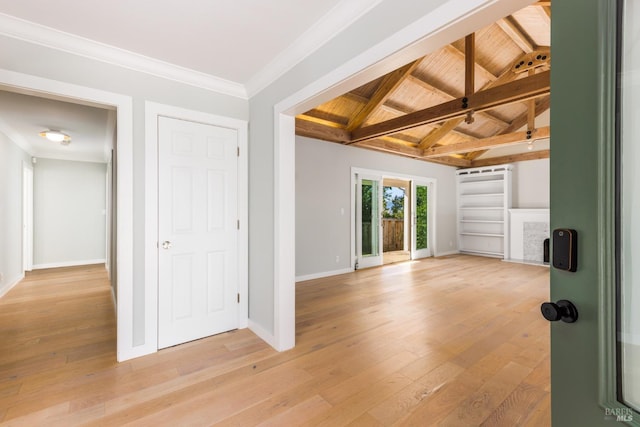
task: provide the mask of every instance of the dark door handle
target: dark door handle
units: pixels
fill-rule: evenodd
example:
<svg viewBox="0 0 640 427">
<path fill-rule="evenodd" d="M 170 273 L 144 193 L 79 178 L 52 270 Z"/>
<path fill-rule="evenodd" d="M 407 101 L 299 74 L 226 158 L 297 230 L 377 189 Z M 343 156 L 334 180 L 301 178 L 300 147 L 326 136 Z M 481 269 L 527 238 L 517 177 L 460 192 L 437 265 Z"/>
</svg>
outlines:
<svg viewBox="0 0 640 427">
<path fill-rule="evenodd" d="M 556 321 L 561 320 L 567 323 L 574 323 L 578 318 L 578 311 L 574 304 L 567 300 L 560 300 L 556 303 L 550 302 L 546 302 L 541 305 L 541 311 L 544 318 L 550 321 Z"/>
</svg>

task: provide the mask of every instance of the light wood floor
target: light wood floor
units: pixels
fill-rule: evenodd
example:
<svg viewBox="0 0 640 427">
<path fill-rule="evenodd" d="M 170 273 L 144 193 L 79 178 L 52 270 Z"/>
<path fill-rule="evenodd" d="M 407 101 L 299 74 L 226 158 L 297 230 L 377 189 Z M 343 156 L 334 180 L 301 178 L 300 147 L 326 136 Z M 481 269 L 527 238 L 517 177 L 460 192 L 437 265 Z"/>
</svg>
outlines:
<svg viewBox="0 0 640 427">
<path fill-rule="evenodd" d="M 549 425 L 549 326 L 539 313 L 539 304 L 548 298 L 548 268 L 508 263 L 493 259 L 460 255 L 398 264 L 297 284 L 297 346 L 292 350 L 278 354 L 246 329 L 207 338 L 119 364 L 115 363 L 115 319 L 104 270 L 97 266 L 40 271 L 30 275 L 0 301 L 0 424 L 22 426 L 129 425 L 160 426 L 202 426 L 215 424 L 237 426 L 351 425 L 356 426 L 545 426 Z"/>
</svg>

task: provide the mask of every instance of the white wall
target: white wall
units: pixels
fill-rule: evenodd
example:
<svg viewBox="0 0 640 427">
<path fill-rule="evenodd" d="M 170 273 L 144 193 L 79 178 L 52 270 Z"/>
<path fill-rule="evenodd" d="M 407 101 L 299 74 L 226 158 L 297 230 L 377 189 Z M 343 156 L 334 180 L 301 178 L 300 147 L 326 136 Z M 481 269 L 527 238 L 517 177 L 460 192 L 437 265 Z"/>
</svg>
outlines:
<svg viewBox="0 0 640 427">
<path fill-rule="evenodd" d="M 2 133 L 0 133 L 0 276 L 0 297 L 4 294 L 23 277 L 22 242 L 22 197 L 23 165 L 30 163 L 30 156 L 21 149 Z"/>
<path fill-rule="evenodd" d="M 437 179 L 436 219 L 437 239 L 435 243 L 437 254 L 456 250 L 456 217 L 455 168 L 435 164 L 343 145 L 296 136 L 296 277 L 334 272 L 351 268 L 351 218 L 353 214 L 353 207 L 351 203 L 351 167 L 355 167 Z"/>
<path fill-rule="evenodd" d="M 139 348 L 157 337 L 145 337 L 145 319 L 146 311 L 145 288 L 145 215 L 154 213 L 147 213 L 144 206 L 145 164 L 145 100 L 248 121 L 248 100 L 230 96 L 125 68 L 16 39 L 0 36 L 0 69 L 7 70 L 124 95 L 131 97 L 133 101 L 133 182 L 125 184 L 133 186 L 133 208 L 131 214 L 133 218 L 132 236 L 133 240 L 133 255 L 130 261 L 133 267 L 133 288 L 130 294 L 133 322 L 131 344 L 134 349 Z"/>
<path fill-rule="evenodd" d="M 544 208 L 548 209 L 550 205 L 550 178 L 549 159 L 534 160 L 514 163 L 514 167 L 512 175 L 512 204 L 513 208 L 531 209 Z"/>
<path fill-rule="evenodd" d="M 106 164 L 48 159 L 39 158 L 34 166 L 34 269 L 97 263 L 104 263 L 106 256 Z"/>
</svg>

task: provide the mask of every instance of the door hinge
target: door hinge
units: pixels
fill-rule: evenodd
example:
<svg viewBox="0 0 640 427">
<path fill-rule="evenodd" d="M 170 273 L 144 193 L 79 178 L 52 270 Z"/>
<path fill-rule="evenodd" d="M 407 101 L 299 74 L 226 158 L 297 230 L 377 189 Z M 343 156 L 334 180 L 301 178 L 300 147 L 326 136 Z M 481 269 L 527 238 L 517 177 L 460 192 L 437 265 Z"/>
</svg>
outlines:
<svg viewBox="0 0 640 427">
<path fill-rule="evenodd" d="M 237 150 L 237 157 L 241 156 L 240 155 L 240 149 L 238 145 Z"/>
<path fill-rule="evenodd" d="M 237 303 L 240 303 L 240 295 L 238 292 L 237 297 Z"/>
<path fill-rule="evenodd" d="M 237 220 L 237 228 L 239 231 L 240 227 L 240 220 Z"/>
</svg>

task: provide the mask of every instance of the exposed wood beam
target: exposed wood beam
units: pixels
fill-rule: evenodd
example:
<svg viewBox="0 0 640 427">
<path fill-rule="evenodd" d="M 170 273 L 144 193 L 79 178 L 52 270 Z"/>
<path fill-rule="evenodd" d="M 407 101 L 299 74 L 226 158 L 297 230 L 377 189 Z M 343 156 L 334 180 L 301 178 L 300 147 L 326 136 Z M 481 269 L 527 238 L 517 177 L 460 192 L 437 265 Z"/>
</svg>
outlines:
<svg viewBox="0 0 640 427">
<path fill-rule="evenodd" d="M 475 160 L 471 162 L 471 167 L 480 167 L 498 165 L 508 163 L 541 159 L 545 159 L 550 157 L 550 150 L 541 150 L 537 151 L 533 151 L 525 153 L 483 159 Z"/>
<path fill-rule="evenodd" d="M 529 112 L 527 111 L 514 119 L 509 127 L 499 134 L 505 134 L 515 132 L 527 124 L 528 116 Z M 539 98 L 536 100 L 535 115 L 536 117 L 546 111 L 550 108 L 550 97 L 549 96 L 545 97 Z M 488 150 L 482 150 L 478 151 L 467 153 L 466 158 L 473 161 L 484 154 Z"/>
<path fill-rule="evenodd" d="M 539 6 L 550 7 L 551 5 L 551 1 L 546 1 L 540 0 L 533 4 L 535 6 Z"/>
<path fill-rule="evenodd" d="M 466 168 L 471 167 L 472 162 L 466 159 L 457 157 L 447 156 L 442 157 L 426 158 L 418 159 L 424 161 L 451 166 Z"/>
<path fill-rule="evenodd" d="M 309 120 L 300 116 L 297 116 L 295 121 L 296 133 L 297 135 L 319 139 L 333 142 L 346 143 L 351 140 L 351 134 L 344 129 L 337 127 L 332 127 Z"/>
<path fill-rule="evenodd" d="M 465 37 L 465 95 L 469 95 L 475 93 L 475 33 L 471 33 Z"/>
<path fill-rule="evenodd" d="M 380 139 L 373 139 L 375 140 L 370 140 L 359 142 L 353 144 L 354 146 L 370 148 L 377 149 L 375 150 L 388 152 L 414 158 L 421 158 L 423 154 L 423 150 L 416 147 L 410 147 L 403 144 L 399 144 L 394 142 L 389 141 Z"/>
<path fill-rule="evenodd" d="M 440 96 L 445 99 L 456 99 L 454 96 L 437 88 L 431 84 L 415 76 L 410 76 L 409 80 L 421 86 L 425 89 L 430 91 Z M 494 122 L 500 126 L 504 127 L 508 126 L 508 123 L 493 114 L 489 112 L 480 112 L 484 117 Z"/>
<path fill-rule="evenodd" d="M 528 118 L 528 111 L 513 119 L 509 127 L 502 132 L 505 133 L 509 133 L 514 132 L 518 130 L 527 124 Z M 535 115 L 536 117 L 546 111 L 550 108 L 550 97 L 549 96 L 545 97 L 539 98 L 536 100 Z"/>
<path fill-rule="evenodd" d="M 411 73 L 419 64 L 422 59 L 418 59 L 386 75 L 382 80 L 378 88 L 366 105 L 354 116 L 349 121 L 346 128 L 348 132 L 355 129 L 360 128 L 379 106 L 383 104 L 400 85 Z"/>
<path fill-rule="evenodd" d="M 477 112 L 548 94 L 550 89 L 550 72 L 544 72 L 538 74 L 478 92 L 467 97 L 467 103 L 463 105 L 463 98 L 457 99 L 383 122 L 357 129 L 352 132 L 352 142 L 361 141 L 395 133 L 400 131 L 457 117 L 463 116 L 469 111 Z"/>
<path fill-rule="evenodd" d="M 426 149 L 430 148 L 436 144 L 444 137 L 452 131 L 465 120 L 462 118 L 456 118 L 449 120 L 445 121 L 440 127 L 432 131 L 419 142 L 418 147 L 422 149 Z"/>
<path fill-rule="evenodd" d="M 472 151 L 480 149 L 487 149 L 518 144 L 544 138 L 548 138 L 550 134 L 550 127 L 543 127 L 532 132 L 530 139 L 526 131 L 518 132 L 490 137 L 477 140 L 430 148 L 424 151 L 425 158 L 462 153 L 466 153 Z"/>
<path fill-rule="evenodd" d="M 496 24 L 514 41 L 514 43 L 517 45 L 526 53 L 530 53 L 535 49 L 535 45 L 525 33 L 521 30 L 519 26 L 511 16 L 497 20 Z"/>
</svg>

